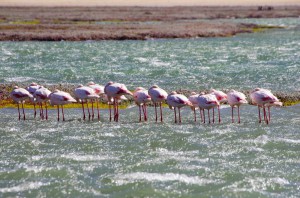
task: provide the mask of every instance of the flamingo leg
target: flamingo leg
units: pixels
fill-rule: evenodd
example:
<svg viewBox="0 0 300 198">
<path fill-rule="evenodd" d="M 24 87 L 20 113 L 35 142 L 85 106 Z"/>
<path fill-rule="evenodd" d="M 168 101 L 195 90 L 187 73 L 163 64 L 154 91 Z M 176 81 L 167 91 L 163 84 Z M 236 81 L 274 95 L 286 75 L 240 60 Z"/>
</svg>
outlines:
<svg viewBox="0 0 300 198">
<path fill-rule="evenodd" d="M 258 105 L 258 113 L 259 119 L 259 123 L 261 123 L 261 118 L 260 107 Z"/>
<path fill-rule="evenodd" d="M 92 121 L 94 118 L 94 105 L 93 104 L 94 100 L 92 98 L 91 102 L 92 106 Z"/>
<path fill-rule="evenodd" d="M 63 121 L 65 121 L 64 113 L 64 109 L 62 104 L 61 107 L 62 111 Z"/>
<path fill-rule="evenodd" d="M 33 107 L 34 105 L 34 118 L 36 118 L 36 114 L 37 114 L 36 110 L 36 106 L 34 102 Z"/>
<path fill-rule="evenodd" d="M 199 108 L 200 115 L 201 121 L 202 123 L 203 121 L 203 117 L 201 108 Z"/>
<path fill-rule="evenodd" d="M 144 119 L 145 122 L 146 120 L 146 114 L 145 105 L 144 103 L 141 107 L 143 111 Z"/>
<path fill-rule="evenodd" d="M 147 110 L 147 105 L 145 103 L 144 106 L 145 112 L 144 117 L 144 121 L 147 121 L 148 118 L 147 113 L 148 115 Z"/>
<path fill-rule="evenodd" d="M 219 119 L 219 123 L 221 123 L 221 119 L 220 110 L 220 106 L 218 104 L 218 113 Z"/>
<path fill-rule="evenodd" d="M 139 122 L 141 122 L 141 106 L 139 104 Z"/>
<path fill-rule="evenodd" d="M 117 113 L 117 121 L 116 119 L 117 123 L 119 119 L 119 103 L 117 98 L 116 101 L 117 106 L 116 104 L 117 109 L 116 107 Z"/>
<path fill-rule="evenodd" d="M 57 105 L 57 114 L 58 112 L 57 117 L 58 122 L 60 120 L 59 116 L 60 118 L 59 113 L 60 115 L 59 109 L 59 105 Z"/>
<path fill-rule="evenodd" d="M 180 108 L 178 106 L 179 118 L 179 123 L 181 123 L 181 117 Z"/>
<path fill-rule="evenodd" d="M 163 122 L 162 108 L 162 103 L 160 101 L 160 110 L 161 122 Z"/>
<path fill-rule="evenodd" d="M 45 101 L 45 106 L 46 116 L 46 120 L 48 120 L 48 114 L 47 103 Z"/>
<path fill-rule="evenodd" d="M 157 103 L 154 103 L 155 109 L 156 121 L 156 123 L 158 118 L 156 117 L 158 117 L 157 112 Z"/>
<path fill-rule="evenodd" d="M 269 106 L 268 109 L 268 115 L 269 117 L 268 118 L 269 123 L 271 118 L 270 108 Z"/>
<path fill-rule="evenodd" d="M 264 115 L 264 119 L 267 125 L 268 123 L 269 125 L 268 118 L 266 112 L 266 110 L 264 106 L 263 108 Z"/>
<path fill-rule="evenodd" d="M 88 100 L 86 100 L 86 104 L 89 116 L 89 121 L 91 117 L 90 111 L 88 105 Z"/>
<path fill-rule="evenodd" d="M 111 104 L 109 102 L 108 106 L 109 105 L 110 119 L 110 123 L 112 119 L 111 107 Z"/>
<path fill-rule="evenodd" d="M 215 119 L 214 107 L 213 110 L 213 118 L 212 122 L 214 123 Z"/>
<path fill-rule="evenodd" d="M 234 112 L 234 107 L 232 105 L 231 109 L 232 107 L 232 123 L 234 123 L 234 114 L 233 110 Z"/>
<path fill-rule="evenodd" d="M 204 109 L 202 110 L 203 114 L 203 123 L 205 123 L 205 113 Z"/>
<path fill-rule="evenodd" d="M 20 112 L 19 103 L 17 104 L 18 108 L 19 119 L 20 121 L 21 116 Z"/>
<path fill-rule="evenodd" d="M 193 109 L 194 113 L 194 120 L 196 123 L 196 109 L 195 108 Z M 201 111 L 200 110 L 200 112 L 201 112 Z"/>
<path fill-rule="evenodd" d="M 113 110 L 114 116 L 114 121 L 116 121 L 117 112 L 116 107 L 116 98 L 114 98 L 114 105 L 113 103 L 114 107 L 114 112 Z"/>
<path fill-rule="evenodd" d="M 96 102 L 96 103 L 98 115 L 98 120 L 100 120 L 100 116 L 99 103 L 98 98 Z"/>
<path fill-rule="evenodd" d="M 174 115 L 175 123 L 177 123 L 176 108 L 175 106 L 174 108 Z"/>
<path fill-rule="evenodd" d="M 81 101 L 82 105 L 83 116 L 83 120 L 85 120 L 86 116 L 85 116 L 84 103 L 85 102 Z"/>
<path fill-rule="evenodd" d="M 23 120 L 27 119 L 25 117 L 25 115 L 24 104 L 22 103 L 23 116 Z"/>
<path fill-rule="evenodd" d="M 238 123 L 240 123 L 240 106 L 238 106 Z"/>
<path fill-rule="evenodd" d="M 208 112 L 209 124 L 211 123 L 210 116 L 210 112 L 208 108 Z"/>
</svg>

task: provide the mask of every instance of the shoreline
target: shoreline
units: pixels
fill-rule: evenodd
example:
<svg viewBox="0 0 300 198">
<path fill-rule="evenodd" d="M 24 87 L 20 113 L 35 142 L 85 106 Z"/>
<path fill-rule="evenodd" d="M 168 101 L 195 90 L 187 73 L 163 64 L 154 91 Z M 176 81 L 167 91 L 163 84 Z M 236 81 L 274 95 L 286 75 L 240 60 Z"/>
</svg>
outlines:
<svg viewBox="0 0 300 198">
<path fill-rule="evenodd" d="M 7 84 L 0 83 L 0 89 L 2 92 L 0 95 L 0 108 L 16 107 L 16 105 L 12 100 L 10 96 L 10 92 L 12 91 L 14 86 L 18 86 L 24 88 L 28 86 L 28 84 L 22 83 L 5 83 Z M 273 91 L 273 93 L 282 103 L 283 101 L 283 106 L 292 106 L 300 103 L 300 91 L 289 92 L 277 91 Z M 77 86 L 77 84 L 59 84 L 55 85 L 51 84 L 52 85 L 42 85 L 46 87 L 51 91 L 53 91 L 56 89 L 70 93 L 74 98 L 74 91 Z M 197 93 L 204 92 L 208 94 L 209 90 L 193 90 L 181 89 L 179 90 L 175 90 L 176 92 L 184 95 L 187 96 L 187 97 L 191 95 L 191 92 L 195 92 Z M 130 105 L 134 104 L 133 98 L 131 97 L 127 97 L 129 101 L 123 101 L 121 104 L 123 109 Z M 81 104 L 79 103 L 73 103 L 75 104 L 70 104 L 65 107 L 69 108 L 81 108 Z M 244 93 L 247 97 L 249 104 L 251 104 L 249 94 L 251 90 L 238 90 Z M 99 103 L 102 108 L 108 108 L 108 105 L 105 103 L 100 101 Z M 32 105 L 27 102 L 25 106 L 28 108 L 33 108 L 33 105 Z M 222 91 L 226 93 L 230 90 L 228 89 L 223 89 Z M 166 90 L 168 93 L 172 91 L 170 90 Z"/>
<path fill-rule="evenodd" d="M 121 7 L 0 7 L 0 41 L 82 41 L 93 40 L 97 41 L 102 40 L 142 40 L 168 38 L 186 38 L 209 37 L 228 37 L 243 33 L 253 33 L 275 28 L 284 28 L 279 26 L 263 26 L 255 24 L 249 24 L 219 21 L 219 19 L 269 18 L 300 17 L 300 6 L 276 6 L 269 10 L 260 10 L 255 6 L 215 7 L 203 7 L 199 6 L 191 7 Z"/>
</svg>

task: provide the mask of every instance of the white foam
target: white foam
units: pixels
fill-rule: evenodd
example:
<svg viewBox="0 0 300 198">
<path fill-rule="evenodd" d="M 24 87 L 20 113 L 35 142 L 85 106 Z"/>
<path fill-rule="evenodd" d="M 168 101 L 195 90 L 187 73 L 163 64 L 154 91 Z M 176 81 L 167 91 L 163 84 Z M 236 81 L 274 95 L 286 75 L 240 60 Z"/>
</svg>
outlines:
<svg viewBox="0 0 300 198">
<path fill-rule="evenodd" d="M 118 160 L 119 158 L 111 156 L 92 155 L 80 155 L 72 154 L 68 154 L 66 155 L 65 154 L 61 155 L 62 158 L 71 159 L 77 161 L 95 161 L 112 160 Z"/>
<path fill-rule="evenodd" d="M 0 188 L 0 192 L 4 193 L 11 192 L 18 192 L 30 190 L 37 189 L 43 186 L 49 185 L 49 183 L 37 182 L 27 182 L 16 186 L 4 188 Z"/>
<path fill-rule="evenodd" d="M 160 182 L 177 181 L 188 184 L 201 185 L 203 185 L 211 183 L 219 183 L 220 181 L 205 179 L 202 178 L 197 176 L 188 176 L 184 174 L 167 173 L 161 174 L 157 173 L 137 172 L 135 173 L 131 173 L 119 176 L 115 179 L 115 181 L 118 185 L 122 185 L 128 183 L 134 182 L 138 180 L 145 180 L 151 182 Z"/>
</svg>

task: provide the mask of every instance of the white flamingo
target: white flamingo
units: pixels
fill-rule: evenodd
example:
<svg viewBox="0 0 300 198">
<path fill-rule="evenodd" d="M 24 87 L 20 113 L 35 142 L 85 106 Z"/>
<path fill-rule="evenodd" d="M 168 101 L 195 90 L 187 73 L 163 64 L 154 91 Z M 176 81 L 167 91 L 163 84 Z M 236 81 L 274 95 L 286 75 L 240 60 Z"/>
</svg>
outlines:
<svg viewBox="0 0 300 198">
<path fill-rule="evenodd" d="M 33 95 L 35 91 L 39 89 L 41 86 L 34 82 L 33 82 L 25 89 L 28 89 L 26 90 L 30 92 L 29 93 Z M 36 103 L 35 98 L 32 98 L 31 101 L 33 103 L 34 109 L 34 118 L 36 118 Z M 41 112 L 40 113 L 41 115 Z"/>
<path fill-rule="evenodd" d="M 19 121 L 21 117 L 19 104 L 21 103 L 22 107 L 23 114 L 23 118 L 24 120 L 26 119 L 25 116 L 24 106 L 23 103 L 24 103 L 26 99 L 30 99 L 33 100 L 33 95 L 29 93 L 26 89 L 22 88 L 20 88 L 17 86 L 15 86 L 13 90 L 10 94 L 10 95 L 15 103 L 17 103 L 18 109 L 19 119 Z"/>
<path fill-rule="evenodd" d="M 41 115 L 42 119 L 44 119 L 43 102 L 45 103 L 45 107 L 46 115 L 45 117 L 47 121 L 48 117 L 47 102 L 48 100 L 49 102 L 51 91 L 46 88 L 42 86 L 34 92 L 33 96 L 35 97 L 36 101 L 36 103 L 38 103 L 40 107 L 40 117 Z"/>
<path fill-rule="evenodd" d="M 282 104 L 278 99 L 277 97 L 273 95 L 270 90 L 265 89 L 261 88 L 257 88 L 253 90 L 252 90 L 250 94 L 250 98 L 251 98 L 253 104 L 258 106 L 258 110 L 259 122 L 260 124 L 262 119 L 261 120 L 260 108 L 263 108 L 264 119 L 267 124 L 270 122 L 271 113 L 270 112 L 270 107 L 273 106 L 282 106 Z M 267 116 L 265 108 L 266 106 L 268 109 L 268 113 L 269 115 Z"/>
<path fill-rule="evenodd" d="M 119 118 L 119 112 L 118 101 L 122 95 L 133 95 L 127 88 L 124 84 L 116 83 L 112 82 L 108 82 L 110 83 L 107 83 L 104 89 L 104 91 L 108 98 L 108 101 L 112 101 L 113 98 L 114 112 L 114 121 L 118 122 Z M 110 116 L 110 122 L 111 120 L 111 111 L 110 104 L 109 102 Z"/>
<path fill-rule="evenodd" d="M 211 89 L 210 93 L 215 95 L 220 104 L 222 104 L 226 102 L 227 102 L 227 94 L 226 94 L 223 92 L 219 90 Z M 218 109 L 219 123 L 221 122 L 220 107 L 220 105 L 218 105 Z M 213 116 L 214 114 L 214 107 L 213 109 Z"/>
<path fill-rule="evenodd" d="M 91 100 L 92 104 L 92 119 L 94 119 L 94 115 L 93 100 L 96 99 L 96 101 L 99 97 L 100 96 L 96 94 L 93 88 L 85 86 L 84 87 L 81 83 L 75 90 L 74 92 L 75 96 L 75 98 L 81 102 L 82 106 L 83 116 L 84 121 L 86 117 L 84 107 L 84 103 L 86 103 L 87 108 L 89 116 L 89 121 L 91 117 L 91 114 L 88 105 L 88 100 Z"/>
<path fill-rule="evenodd" d="M 234 123 L 233 112 L 234 107 L 237 106 L 238 110 L 238 123 L 240 123 L 240 106 L 244 104 L 246 104 L 249 102 L 246 100 L 246 96 L 242 93 L 234 90 L 232 90 L 228 92 L 227 95 L 228 102 L 232 109 L 232 123 Z"/>
<path fill-rule="evenodd" d="M 210 109 L 214 108 L 220 105 L 220 104 L 215 95 L 213 94 L 206 94 L 202 93 L 198 96 L 197 101 L 198 99 L 198 104 L 200 111 L 200 116 L 203 117 L 203 121 L 205 124 L 205 114 L 204 110 L 206 109 L 208 112 L 209 123 L 211 123 L 210 116 Z M 214 124 L 214 117 L 213 115 L 213 121 L 212 121 Z M 203 112 L 203 116 L 202 114 Z"/>
<path fill-rule="evenodd" d="M 104 90 L 104 86 L 97 84 L 93 82 L 89 82 L 87 85 L 92 88 L 94 89 L 95 93 L 101 97 L 103 97 L 104 93 L 105 95 Z M 96 99 L 96 105 L 98 116 L 98 120 L 100 120 L 100 114 L 99 105 L 99 101 L 100 100 Z M 93 101 L 92 104 L 93 105 Z M 92 107 L 93 110 L 93 106 Z"/>
<path fill-rule="evenodd" d="M 194 120 L 196 123 L 196 110 L 198 107 L 198 102 L 197 97 L 198 99 L 199 94 L 197 94 L 194 92 L 192 92 L 190 96 L 188 97 L 189 101 L 194 105 L 190 108 L 193 110 L 194 114 Z M 202 120 L 202 117 L 201 118 Z"/>
<path fill-rule="evenodd" d="M 72 103 L 76 103 L 77 102 L 69 93 L 55 89 L 50 95 L 50 103 L 52 106 L 57 105 L 57 111 L 58 113 L 57 118 L 58 122 L 60 120 L 59 111 L 59 105 L 61 105 L 61 109 L 63 118 L 63 121 L 65 121 L 63 105 Z"/>
<path fill-rule="evenodd" d="M 176 108 L 178 109 L 179 117 L 179 121 L 177 122 L 181 123 L 181 116 L 180 109 L 185 106 L 188 106 L 193 107 L 193 105 L 186 96 L 182 95 L 183 94 L 178 94 L 174 91 L 172 91 L 167 97 L 167 104 L 168 104 L 170 109 L 174 109 L 174 113 L 175 123 L 177 123 Z"/>
<path fill-rule="evenodd" d="M 164 102 L 167 98 L 168 95 L 167 92 L 156 85 L 153 85 L 153 86 L 149 88 L 148 93 L 151 97 L 152 102 L 153 102 L 155 107 L 156 121 L 156 123 L 158 119 L 157 110 L 157 105 L 161 106 L 160 107 L 160 112 L 161 122 L 163 122 L 162 107 L 162 102 Z"/>
<path fill-rule="evenodd" d="M 133 95 L 134 100 L 136 104 L 139 108 L 139 120 L 141 123 L 142 117 L 142 112 L 143 110 L 144 117 L 144 121 L 147 121 L 147 103 L 151 102 L 151 98 L 146 89 L 142 87 L 137 87 L 134 92 Z"/>
</svg>

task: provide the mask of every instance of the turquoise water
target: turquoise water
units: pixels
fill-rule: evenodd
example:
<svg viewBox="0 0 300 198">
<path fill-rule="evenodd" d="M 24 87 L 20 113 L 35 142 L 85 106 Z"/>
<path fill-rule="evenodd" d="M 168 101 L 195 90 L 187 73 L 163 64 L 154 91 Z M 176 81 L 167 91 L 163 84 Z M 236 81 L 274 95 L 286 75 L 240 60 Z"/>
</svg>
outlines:
<svg viewBox="0 0 300 198">
<path fill-rule="evenodd" d="M 272 119 L 270 125 L 258 124 L 257 107 L 246 105 L 241 107 L 241 124 L 231 123 L 231 109 L 226 105 L 221 108 L 222 123 L 209 125 L 193 122 L 193 115 L 189 108 L 182 108 L 182 125 L 173 124 L 173 110 L 164 107 L 164 123 L 154 123 L 154 109 L 149 107 L 149 121 L 145 123 L 138 123 L 138 108 L 132 105 L 120 111 L 120 123 L 109 123 L 108 118 L 109 114 L 107 110 L 101 110 L 101 121 L 82 121 L 80 109 L 65 109 L 66 122 L 56 122 L 56 110 L 50 110 L 48 122 L 33 118 L 33 109 L 26 109 L 27 121 L 18 121 L 16 108 L 0 108 L 0 197 L 300 197 L 300 152 L 300 105 L 272 109 Z M 300 35 L 297 20 L 285 19 L 290 28 L 254 34 L 244 34 L 229 38 L 209 38 L 137 41 L 65 42 L 0 42 L 0 83 L 14 82 L 27 83 L 34 81 L 42 84 L 85 83 L 91 80 L 103 84 L 110 80 L 126 83 L 130 89 L 140 86 L 148 87 L 155 83 L 169 91 L 180 88 L 194 90 L 217 88 L 246 90 L 259 86 L 278 91 L 294 92 L 299 90 Z M 270 23 L 270 20 L 262 19 L 260 23 Z"/>
</svg>

